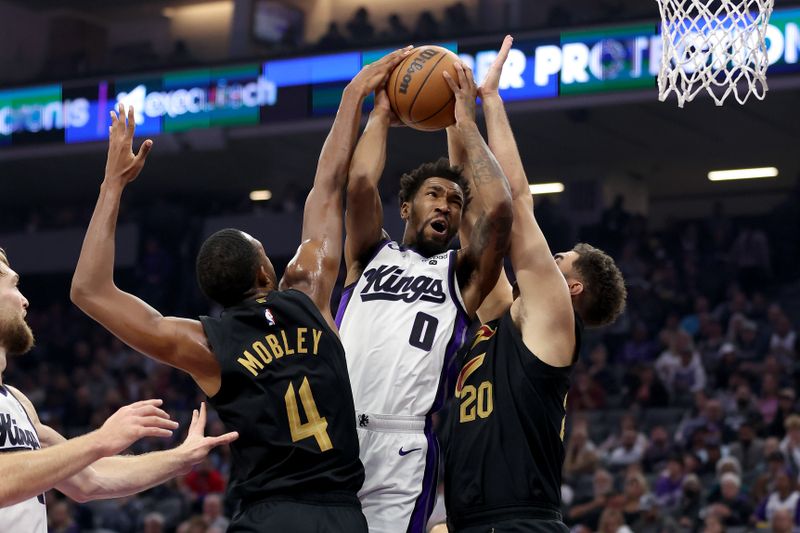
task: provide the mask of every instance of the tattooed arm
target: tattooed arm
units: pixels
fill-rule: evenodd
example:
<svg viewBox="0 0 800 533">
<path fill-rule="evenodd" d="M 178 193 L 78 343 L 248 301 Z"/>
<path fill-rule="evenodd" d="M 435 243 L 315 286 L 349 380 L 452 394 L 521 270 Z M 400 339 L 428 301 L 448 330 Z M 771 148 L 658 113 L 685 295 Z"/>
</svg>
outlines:
<svg viewBox="0 0 800 533">
<path fill-rule="evenodd" d="M 471 201 L 467 211 L 472 211 L 474 219 L 469 245 L 458 251 L 457 276 L 467 312 L 473 317 L 482 301 L 494 288 L 502 268 L 502 261 L 508 250 L 512 221 L 512 205 L 508 182 L 502 170 L 482 137 L 475 121 L 475 113 L 477 89 L 470 69 L 457 62 L 456 69 L 459 78 L 455 80 L 445 71 L 444 76 L 456 96 L 456 131 L 462 143 L 465 173 L 469 181 Z"/>
</svg>

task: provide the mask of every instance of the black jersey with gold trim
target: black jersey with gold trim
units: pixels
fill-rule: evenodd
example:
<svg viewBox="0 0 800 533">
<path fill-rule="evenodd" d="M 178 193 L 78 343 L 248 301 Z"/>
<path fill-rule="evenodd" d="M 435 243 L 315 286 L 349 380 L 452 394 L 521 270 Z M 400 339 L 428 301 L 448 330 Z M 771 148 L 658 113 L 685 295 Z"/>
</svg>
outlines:
<svg viewBox="0 0 800 533">
<path fill-rule="evenodd" d="M 232 455 L 231 494 L 246 503 L 270 497 L 357 502 L 356 494 L 365 480 L 355 425 L 355 412 L 343 348 L 338 336 L 333 332 L 313 302 L 302 291 L 290 290 L 270 292 L 266 297 L 248 300 L 225 310 L 220 318 L 201 317 L 202 324 L 221 369 L 221 389 L 209 401 L 216 409 L 228 429 L 238 431 L 240 437 L 231 444 Z"/>
<path fill-rule="evenodd" d="M 478 329 L 470 348 L 463 357 L 450 416 L 450 435 L 445 453 L 445 484 L 448 518 L 457 528 L 516 517 L 551 515 L 560 509 L 561 472 L 565 454 L 564 446 L 565 404 L 570 382 L 571 366 L 559 368 L 548 365 L 539 359 L 524 344 L 508 310 L 501 318 L 483 325 Z M 576 315 L 576 355 L 579 351 L 581 325 Z"/>
</svg>

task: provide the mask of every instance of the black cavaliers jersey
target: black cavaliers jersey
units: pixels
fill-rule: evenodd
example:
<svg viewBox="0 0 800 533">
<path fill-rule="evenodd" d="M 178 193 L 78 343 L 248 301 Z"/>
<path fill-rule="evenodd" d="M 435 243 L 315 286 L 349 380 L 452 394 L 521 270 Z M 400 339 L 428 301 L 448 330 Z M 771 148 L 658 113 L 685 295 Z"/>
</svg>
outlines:
<svg viewBox="0 0 800 533">
<path fill-rule="evenodd" d="M 560 505 L 561 474 L 565 453 L 563 444 L 566 396 L 570 385 L 570 367 L 553 367 L 539 360 L 524 344 L 508 310 L 501 318 L 480 327 L 463 359 L 450 415 L 452 425 L 445 456 L 445 484 L 448 518 L 456 528 L 510 518 L 540 517 L 558 512 Z M 576 315 L 576 355 L 580 344 L 580 326 Z"/>
<path fill-rule="evenodd" d="M 209 400 L 229 430 L 239 431 L 239 438 L 232 443 L 231 495 L 246 504 L 275 496 L 303 499 L 358 502 L 355 496 L 364 481 L 363 466 L 359 459 L 359 447 L 355 425 L 355 412 L 343 348 L 339 339 L 331 330 L 314 303 L 302 292 L 295 290 L 271 291 L 266 297 L 249 300 L 225 310 L 219 319 L 204 316 L 200 318 L 211 346 L 221 367 L 221 389 Z"/>
</svg>

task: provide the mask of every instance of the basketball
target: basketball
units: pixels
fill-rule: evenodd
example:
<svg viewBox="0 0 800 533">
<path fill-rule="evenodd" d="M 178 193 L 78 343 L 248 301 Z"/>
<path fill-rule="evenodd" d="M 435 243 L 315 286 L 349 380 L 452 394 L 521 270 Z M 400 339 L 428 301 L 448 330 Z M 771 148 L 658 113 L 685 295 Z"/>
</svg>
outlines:
<svg viewBox="0 0 800 533">
<path fill-rule="evenodd" d="M 410 55 L 393 70 L 387 83 L 387 91 L 392 109 L 404 124 L 415 129 L 425 131 L 437 131 L 455 123 L 454 111 L 455 97 L 442 74 L 446 69 L 454 79 L 458 79 L 454 65 L 459 59 L 457 55 L 443 47 L 427 45 L 415 48 Z"/>
</svg>

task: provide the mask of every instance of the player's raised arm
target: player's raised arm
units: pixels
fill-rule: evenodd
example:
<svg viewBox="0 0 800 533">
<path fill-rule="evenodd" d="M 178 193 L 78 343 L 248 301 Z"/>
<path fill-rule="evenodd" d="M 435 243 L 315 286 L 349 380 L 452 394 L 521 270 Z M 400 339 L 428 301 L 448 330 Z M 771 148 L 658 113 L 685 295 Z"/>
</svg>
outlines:
<svg viewBox="0 0 800 533">
<path fill-rule="evenodd" d="M 384 170 L 386 155 L 386 145 L 388 130 L 394 118 L 385 89 L 381 87 L 376 91 L 375 106 L 369 117 L 367 125 L 358 142 L 350 167 L 347 194 L 345 258 L 347 273 L 346 285 L 357 279 L 373 251 L 383 237 L 383 210 L 378 185 Z"/>
<path fill-rule="evenodd" d="M 457 272 L 467 312 L 471 315 L 475 314 L 481 302 L 495 287 L 502 265 L 502 260 L 507 252 L 512 223 L 511 200 L 507 181 L 500 166 L 484 141 L 475 121 L 475 113 L 477 89 L 470 69 L 460 63 L 455 63 L 458 79 L 454 80 L 446 70 L 443 75 L 456 96 L 456 122 L 455 129 L 463 145 L 464 169 L 470 185 L 471 204 L 468 210 L 473 210 L 475 216 L 469 245 L 459 251 Z"/>
<path fill-rule="evenodd" d="M 508 177 L 513 203 L 514 222 L 511 234 L 510 255 L 520 294 L 520 302 L 527 312 L 523 332 L 526 343 L 535 342 L 535 346 L 530 346 L 540 359 L 555 366 L 565 366 L 571 363 L 573 354 L 570 346 L 574 346 L 574 314 L 570 291 L 564 276 L 559 269 L 546 240 L 534 216 L 532 196 L 517 145 L 498 90 L 501 71 L 514 39 L 507 36 L 480 89 L 490 148 Z"/>
<path fill-rule="evenodd" d="M 409 52 L 410 47 L 397 50 L 364 67 L 346 87 L 334 123 L 322 148 L 313 187 L 307 198 L 304 211 L 302 242 L 297 253 L 287 267 L 280 288 L 294 287 L 308 294 L 320 309 L 328 322 L 333 326 L 333 320 L 330 314 L 330 297 L 338 273 L 342 249 L 342 220 L 343 200 L 361 116 L 361 109 L 364 99 L 381 85 L 395 67 Z"/>
<path fill-rule="evenodd" d="M 142 353 L 188 372 L 207 394 L 213 395 L 219 387 L 219 366 L 208 347 L 201 324 L 197 321 L 164 316 L 139 298 L 119 289 L 114 282 L 115 233 L 121 197 L 125 187 L 137 178 L 152 146 L 152 140 L 145 140 L 137 154 L 131 150 L 135 127 L 133 107 L 128 108 L 127 121 L 124 106 L 120 103 L 118 115 L 112 110 L 112 124 L 109 130 L 109 148 L 105 174 L 96 206 L 85 237 L 72 283 L 70 297 L 76 305 L 125 343 Z"/>
<path fill-rule="evenodd" d="M 505 272 L 505 268 L 501 268 L 497 282 L 491 292 L 484 298 L 476 312 L 478 320 L 483 324 L 500 317 L 508 309 L 512 302 L 512 287 Z M 463 143 L 460 135 L 454 126 L 449 126 L 447 130 L 448 148 L 449 161 L 452 166 L 461 167 L 466 158 Z M 468 209 L 463 213 L 459 233 L 459 240 L 462 248 L 469 248 L 472 230 L 477 218 L 476 210 Z M 469 181 L 470 169 L 464 168 L 463 172 Z"/>
</svg>

